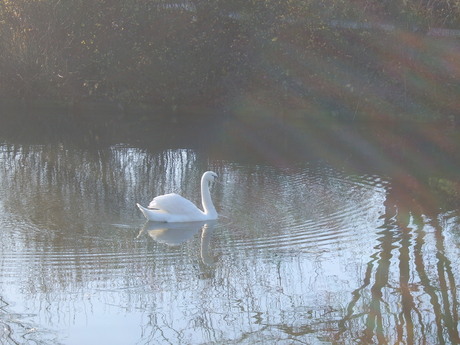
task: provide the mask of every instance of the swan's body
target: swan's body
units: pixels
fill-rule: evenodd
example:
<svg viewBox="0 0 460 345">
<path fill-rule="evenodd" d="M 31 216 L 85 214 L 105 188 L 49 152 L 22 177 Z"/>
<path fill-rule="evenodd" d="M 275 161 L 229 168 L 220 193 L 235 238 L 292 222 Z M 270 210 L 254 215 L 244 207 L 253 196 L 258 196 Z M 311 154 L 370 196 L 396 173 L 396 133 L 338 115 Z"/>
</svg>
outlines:
<svg viewBox="0 0 460 345">
<path fill-rule="evenodd" d="M 137 205 L 144 215 L 149 221 L 160 222 L 189 222 L 211 220 L 217 219 L 218 215 L 211 199 L 209 188 L 209 184 L 218 176 L 214 172 L 208 171 L 203 174 L 201 181 L 201 193 L 203 212 L 190 201 L 175 193 L 167 194 L 155 197 L 146 208 L 137 203 Z"/>
</svg>

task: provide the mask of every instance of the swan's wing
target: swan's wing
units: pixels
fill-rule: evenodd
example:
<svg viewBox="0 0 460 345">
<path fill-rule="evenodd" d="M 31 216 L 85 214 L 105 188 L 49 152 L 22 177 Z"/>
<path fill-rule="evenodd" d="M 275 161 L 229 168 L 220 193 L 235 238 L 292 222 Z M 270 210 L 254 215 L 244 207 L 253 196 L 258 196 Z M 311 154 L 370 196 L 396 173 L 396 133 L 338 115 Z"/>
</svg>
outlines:
<svg viewBox="0 0 460 345">
<path fill-rule="evenodd" d="M 152 209 L 157 209 L 171 214 L 184 215 L 190 215 L 203 214 L 192 202 L 177 194 L 172 193 L 155 197 L 150 203 L 148 207 Z"/>
</svg>

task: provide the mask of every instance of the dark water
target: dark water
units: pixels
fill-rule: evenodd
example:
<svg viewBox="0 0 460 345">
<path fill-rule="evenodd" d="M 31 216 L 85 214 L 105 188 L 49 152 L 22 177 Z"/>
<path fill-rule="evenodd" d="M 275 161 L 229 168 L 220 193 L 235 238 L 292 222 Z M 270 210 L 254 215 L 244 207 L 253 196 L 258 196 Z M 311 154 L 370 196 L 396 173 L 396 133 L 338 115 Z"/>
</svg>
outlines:
<svg viewBox="0 0 460 345">
<path fill-rule="evenodd" d="M 0 139 L 0 344 L 296 344 L 459 344 L 460 214 L 458 206 L 459 166 L 459 132 L 448 126 L 370 123 L 351 126 L 335 123 L 250 119 L 234 119 L 184 124 L 113 119 L 91 124 L 86 121 L 52 116 L 41 122 L 16 116 L 4 116 Z M 216 170 L 222 183 L 214 186 L 212 193 L 220 218 L 215 222 L 174 225 L 146 223 L 134 203 L 147 204 L 154 195 L 175 191 L 199 203 L 199 179 L 204 170 Z"/>
</svg>

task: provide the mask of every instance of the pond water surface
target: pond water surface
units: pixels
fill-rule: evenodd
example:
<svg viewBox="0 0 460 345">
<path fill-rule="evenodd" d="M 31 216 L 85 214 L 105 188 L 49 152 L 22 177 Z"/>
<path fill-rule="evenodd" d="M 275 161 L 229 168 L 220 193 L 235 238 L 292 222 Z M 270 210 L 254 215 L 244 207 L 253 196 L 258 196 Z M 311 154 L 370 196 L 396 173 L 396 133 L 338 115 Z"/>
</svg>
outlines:
<svg viewBox="0 0 460 345">
<path fill-rule="evenodd" d="M 73 120 L 56 120 L 24 126 L 27 122 L 12 116 L 5 119 L 0 135 L 0 344 L 217 344 L 459 344 L 460 218 L 458 203 L 442 191 L 454 188 L 458 179 L 458 131 L 419 126 L 409 133 L 398 126 L 383 129 L 380 124 L 363 125 L 358 129 L 339 124 L 274 123 L 265 127 L 256 121 L 235 119 L 199 126 L 167 124 L 89 126 Z M 146 204 L 156 195 L 175 191 L 199 204 L 199 178 L 205 170 L 215 170 L 221 183 L 213 185 L 212 195 L 220 217 L 214 222 L 174 225 L 147 223 L 134 204 Z"/>
</svg>

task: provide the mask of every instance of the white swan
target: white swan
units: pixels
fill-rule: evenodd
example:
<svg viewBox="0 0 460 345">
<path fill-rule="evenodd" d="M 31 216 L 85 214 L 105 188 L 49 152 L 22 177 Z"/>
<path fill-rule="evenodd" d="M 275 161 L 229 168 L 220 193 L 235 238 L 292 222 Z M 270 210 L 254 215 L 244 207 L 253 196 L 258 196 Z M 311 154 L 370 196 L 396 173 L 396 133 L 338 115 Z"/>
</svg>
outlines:
<svg viewBox="0 0 460 345">
<path fill-rule="evenodd" d="M 217 174 L 211 171 L 206 171 L 201 178 L 201 195 L 203 208 L 203 212 L 190 201 L 175 193 L 167 194 L 155 197 L 150 203 L 147 209 L 139 204 L 137 206 L 149 221 L 160 222 L 189 222 L 211 220 L 217 219 L 218 215 L 211 199 L 209 188 L 210 183 L 214 181 L 217 176 Z"/>
</svg>

